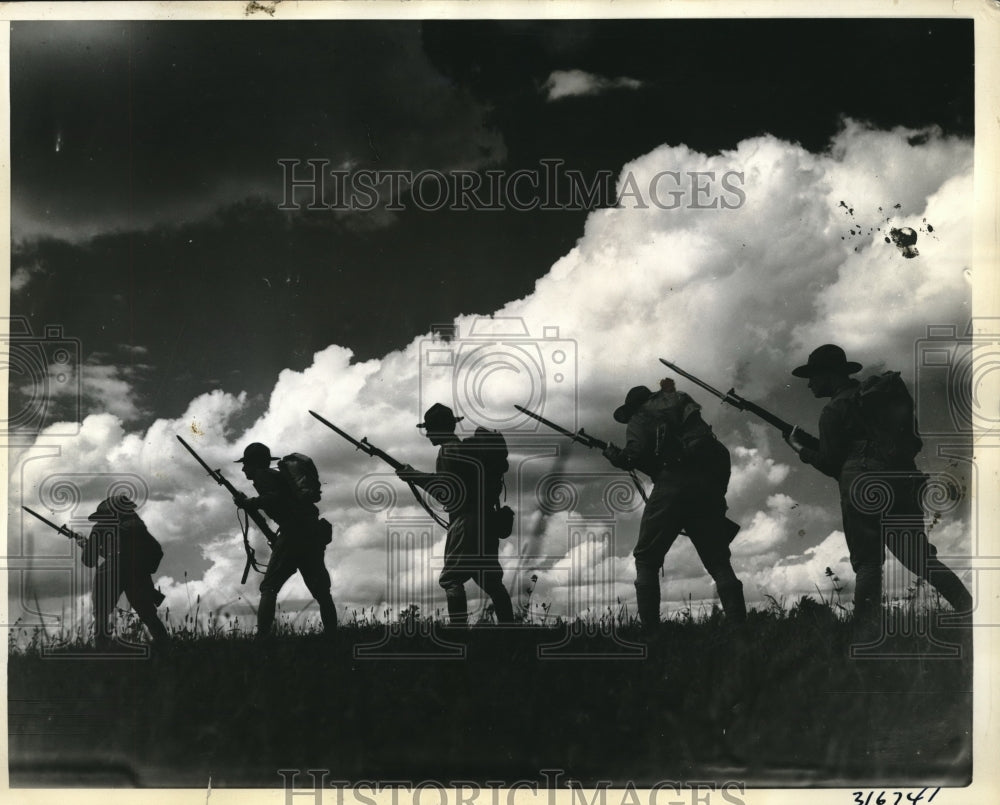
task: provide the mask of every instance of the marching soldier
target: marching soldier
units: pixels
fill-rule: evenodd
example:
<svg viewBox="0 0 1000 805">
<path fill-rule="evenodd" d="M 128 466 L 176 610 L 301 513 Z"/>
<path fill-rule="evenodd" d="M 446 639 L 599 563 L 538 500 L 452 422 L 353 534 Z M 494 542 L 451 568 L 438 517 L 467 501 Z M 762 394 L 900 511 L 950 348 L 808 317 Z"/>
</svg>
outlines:
<svg viewBox="0 0 1000 805">
<path fill-rule="evenodd" d="M 90 534 L 83 543 L 82 561 L 85 566 L 96 568 L 92 594 L 93 610 L 95 621 L 95 642 L 98 648 L 107 648 L 113 643 L 113 629 L 108 622 L 122 592 L 157 644 L 163 645 L 168 639 L 167 630 L 156 614 L 156 608 L 164 599 L 164 595 L 154 588 L 151 576 L 157 570 L 163 555 L 163 550 L 136 513 L 136 505 L 127 495 L 116 495 L 102 501 L 88 519 L 95 523 Z"/>
<path fill-rule="evenodd" d="M 489 478 L 484 466 L 485 462 L 455 435 L 455 425 L 460 421 L 449 407 L 436 403 L 426 411 L 423 422 L 418 424 L 432 444 L 439 447 L 434 473 L 423 473 L 407 465 L 397 471 L 397 475 L 403 480 L 421 487 L 444 503 L 449 516 L 445 548 L 445 564 L 438 583 L 445 589 L 450 624 L 465 625 L 468 620 L 465 582 L 471 579 L 491 597 L 498 622 L 504 624 L 513 622 L 513 609 L 510 596 L 503 584 L 503 572 L 498 559 L 499 539 L 494 529 L 486 526 L 493 503 L 493 493 L 499 489 L 502 478 Z"/>
<path fill-rule="evenodd" d="M 637 603 L 643 630 L 650 634 L 659 623 L 661 594 L 658 573 L 671 546 L 683 529 L 692 542 L 705 568 L 713 578 L 726 616 L 735 622 L 743 622 L 747 616 L 742 586 L 731 565 L 729 544 L 740 527 L 724 516 L 728 506 L 725 499 L 731 468 L 728 450 L 718 441 L 700 415 L 700 406 L 685 393 L 676 391 L 672 380 L 664 378 L 656 394 L 643 385 L 630 389 L 623 404 L 613 414 L 615 421 L 627 425 L 625 448 L 609 444 L 603 454 L 616 467 L 627 470 L 640 470 L 655 482 L 640 523 L 638 540 L 634 550 Z"/>
<path fill-rule="evenodd" d="M 324 562 L 325 545 L 329 542 L 329 534 L 325 533 L 315 504 L 299 498 L 281 472 L 269 466 L 278 458 L 271 456 L 268 446 L 260 443 L 252 443 L 245 448 L 243 456 L 235 463 L 242 463 L 244 474 L 253 484 L 259 496 L 251 498 L 241 494 L 233 499 L 242 509 L 262 511 L 280 527 L 260 588 L 261 596 L 258 611 L 258 639 L 270 635 L 275 615 L 277 595 L 284 584 L 296 571 L 300 572 L 307 588 L 318 604 L 325 634 L 333 637 L 337 624 L 337 614 L 331 593 L 331 579 Z"/>
<path fill-rule="evenodd" d="M 806 448 L 793 430 L 786 440 L 803 461 L 838 481 L 844 530 L 852 566 L 856 574 L 855 613 L 860 618 L 869 618 L 880 611 L 882 592 L 882 570 L 887 546 L 906 568 L 935 587 L 957 612 L 970 612 L 972 607 L 972 597 L 959 578 L 937 558 L 934 546 L 929 543 L 925 529 L 882 529 L 882 514 L 861 511 L 852 493 L 854 484 L 881 478 L 892 492 L 889 515 L 924 519 L 919 494 L 923 479 L 913 460 L 921 445 L 915 434 L 912 407 L 906 408 L 909 420 L 898 429 L 898 435 L 877 432 L 880 426 L 859 404 L 859 381 L 850 377 L 861 370 L 861 364 L 847 360 L 843 348 L 827 343 L 813 350 L 805 364 L 794 369 L 792 375 L 808 380 L 808 386 L 816 398 L 830 398 L 819 418 L 819 449 Z M 904 398 L 913 402 L 907 391 Z"/>
</svg>

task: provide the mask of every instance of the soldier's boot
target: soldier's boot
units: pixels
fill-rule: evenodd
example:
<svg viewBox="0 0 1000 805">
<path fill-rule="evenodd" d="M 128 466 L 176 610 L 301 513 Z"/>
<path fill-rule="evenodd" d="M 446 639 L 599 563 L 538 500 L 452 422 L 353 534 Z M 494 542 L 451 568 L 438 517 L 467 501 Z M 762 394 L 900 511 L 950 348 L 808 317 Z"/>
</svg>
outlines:
<svg viewBox="0 0 1000 805">
<path fill-rule="evenodd" d="M 100 628 L 95 628 L 95 648 L 101 652 L 113 651 L 116 647 L 113 630 L 106 627 L 102 629 Z"/>
<path fill-rule="evenodd" d="M 732 623 L 744 623 L 746 619 L 746 608 L 742 585 L 728 560 L 717 565 L 707 568 L 715 583 L 717 592 L 724 612 L 728 621 Z"/>
<path fill-rule="evenodd" d="M 142 618 L 143 622 L 149 631 L 154 642 L 158 644 L 165 644 L 169 642 L 169 635 L 165 626 L 154 614 L 152 617 Z"/>
<path fill-rule="evenodd" d="M 262 639 L 266 638 L 270 635 L 275 617 L 276 603 L 276 593 L 271 593 L 262 591 L 257 614 L 257 639 Z"/>
<path fill-rule="evenodd" d="M 319 606 L 321 618 L 323 625 L 325 634 L 332 637 L 335 633 L 338 623 L 338 616 L 336 608 L 331 595 L 329 593 L 317 599 Z"/>
<path fill-rule="evenodd" d="M 931 557 L 928 561 L 926 578 L 930 583 L 954 609 L 958 613 L 970 613 L 973 607 L 973 599 L 966 587 L 954 572 L 935 557 Z"/>
<path fill-rule="evenodd" d="M 113 625 L 110 622 L 110 615 L 105 611 L 99 611 L 95 614 L 94 635 L 95 648 L 100 651 L 109 651 L 115 649 L 115 634 Z"/>
<path fill-rule="evenodd" d="M 654 635 L 657 631 L 660 621 L 660 603 L 661 597 L 658 573 L 658 568 L 637 562 L 635 587 L 637 600 L 637 607 L 643 633 L 648 636 Z"/>
<path fill-rule="evenodd" d="M 453 626 L 466 626 L 468 621 L 467 600 L 464 584 L 449 584 L 445 588 L 447 607 L 449 615 L 449 623 Z"/>
<path fill-rule="evenodd" d="M 745 623 L 747 615 L 742 583 L 735 576 L 730 580 L 726 580 L 717 584 L 717 590 L 723 610 L 728 620 L 735 624 Z"/>
<path fill-rule="evenodd" d="M 513 606 L 509 593 L 502 582 L 492 586 L 487 591 L 491 598 L 494 606 L 494 610 L 498 624 L 510 624 L 514 622 Z"/>
<path fill-rule="evenodd" d="M 855 584 L 854 608 L 855 640 L 864 643 L 869 643 L 880 638 L 882 634 L 882 612 L 881 603 L 883 579 L 881 563 L 872 562 L 855 566 L 856 579 Z"/>
</svg>

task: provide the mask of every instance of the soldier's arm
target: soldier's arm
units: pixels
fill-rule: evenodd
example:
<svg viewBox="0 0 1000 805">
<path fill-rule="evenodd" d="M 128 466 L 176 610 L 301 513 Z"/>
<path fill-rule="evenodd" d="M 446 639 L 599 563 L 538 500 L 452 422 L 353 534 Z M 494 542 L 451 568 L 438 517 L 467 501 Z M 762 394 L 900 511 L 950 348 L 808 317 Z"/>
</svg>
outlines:
<svg viewBox="0 0 1000 805">
<path fill-rule="evenodd" d="M 420 472 L 408 464 L 397 472 L 398 477 L 418 486 L 443 504 L 447 504 L 461 497 L 476 486 L 470 474 L 476 472 L 461 442 L 445 444 L 440 450 L 433 473 Z"/>
<path fill-rule="evenodd" d="M 103 529 L 99 526 L 94 526 L 82 547 L 82 554 L 81 559 L 83 564 L 87 567 L 95 567 L 100 563 L 101 553 L 101 549 L 103 542 Z"/>
<path fill-rule="evenodd" d="M 408 464 L 396 470 L 397 477 L 409 483 L 412 483 L 421 488 L 424 488 L 435 479 L 436 473 L 428 473 L 420 471 Z"/>
<path fill-rule="evenodd" d="M 237 504 L 242 508 L 260 510 L 279 504 L 286 490 L 283 479 L 268 472 L 253 482 L 258 493 L 256 497 L 241 497 L 236 499 Z"/>
<path fill-rule="evenodd" d="M 626 443 L 624 448 L 619 449 L 611 445 L 604 453 L 613 466 L 626 470 L 641 469 L 648 464 L 648 460 L 654 449 L 643 417 L 635 416 L 628 424 L 626 432 Z"/>
<path fill-rule="evenodd" d="M 819 449 L 804 448 L 798 453 L 802 461 L 811 465 L 824 474 L 834 479 L 838 478 L 850 448 L 850 435 L 847 430 L 843 413 L 838 406 L 827 406 L 821 415 L 819 425 Z"/>
</svg>

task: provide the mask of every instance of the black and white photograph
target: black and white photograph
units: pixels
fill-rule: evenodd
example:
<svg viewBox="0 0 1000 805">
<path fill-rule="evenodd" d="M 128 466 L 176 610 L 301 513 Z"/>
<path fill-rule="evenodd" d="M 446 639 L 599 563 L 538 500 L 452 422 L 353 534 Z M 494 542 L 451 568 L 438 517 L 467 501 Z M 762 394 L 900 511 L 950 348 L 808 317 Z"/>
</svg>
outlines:
<svg viewBox="0 0 1000 805">
<path fill-rule="evenodd" d="M 793 802 L 870 805 L 996 801 L 996 500 L 1000 414 L 1000 270 L 997 266 L 997 3 L 847 4 L 824 13 L 808 4 L 249 3 L 10 4 L 0 9 L 0 50 L 4 51 L 9 292 L 2 352 L 8 399 L 1 434 L 6 472 L 6 799 L 156 788 L 227 801 L 358 804 L 578 802 L 582 805 Z"/>
</svg>

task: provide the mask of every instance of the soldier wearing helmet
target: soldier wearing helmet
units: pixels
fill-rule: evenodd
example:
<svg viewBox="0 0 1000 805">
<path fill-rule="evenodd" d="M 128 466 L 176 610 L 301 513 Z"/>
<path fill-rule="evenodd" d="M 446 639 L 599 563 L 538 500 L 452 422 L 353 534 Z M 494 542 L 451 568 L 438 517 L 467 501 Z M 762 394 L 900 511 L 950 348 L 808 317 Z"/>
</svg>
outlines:
<svg viewBox="0 0 1000 805">
<path fill-rule="evenodd" d="M 503 572 L 498 559 L 499 541 L 486 526 L 486 492 L 482 484 L 482 466 L 454 432 L 458 421 L 450 407 L 436 403 L 425 412 L 424 421 L 416 426 L 424 430 L 432 445 L 439 447 L 434 474 L 420 472 L 407 465 L 396 472 L 399 477 L 426 490 L 444 503 L 449 514 L 445 551 L 445 565 L 438 581 L 445 591 L 450 624 L 462 626 L 468 622 L 467 601 L 464 583 L 471 579 L 491 597 L 498 623 L 513 623 L 513 608 L 510 596 L 503 583 Z"/>
<path fill-rule="evenodd" d="M 315 504 L 299 499 L 284 476 L 269 465 L 276 460 L 266 445 L 254 442 L 248 445 L 236 463 L 242 463 L 243 473 L 253 484 L 259 496 L 251 498 L 241 495 L 234 500 L 240 508 L 261 510 L 280 527 L 260 588 L 261 596 L 257 614 L 259 639 L 270 635 L 275 616 L 277 595 L 284 584 L 298 570 L 307 588 L 318 604 L 325 634 L 333 637 L 337 624 L 337 613 L 331 594 L 331 579 L 324 562 L 325 542 L 321 535 L 319 512 Z"/>
<path fill-rule="evenodd" d="M 915 422 L 906 423 L 911 449 L 899 455 L 890 455 L 873 438 L 872 427 L 859 403 L 860 382 L 850 376 L 862 370 L 861 364 L 847 359 L 843 348 L 827 343 L 813 350 L 805 364 L 793 369 L 792 375 L 808 380 L 808 386 L 816 398 L 830 398 L 819 418 L 819 449 L 805 446 L 793 430 L 786 439 L 802 460 L 838 482 L 845 537 L 856 580 L 854 603 L 856 617 L 868 621 L 880 613 L 883 586 L 882 571 L 886 547 L 915 575 L 931 583 L 958 612 L 970 612 L 972 607 L 971 596 L 959 578 L 937 558 L 935 547 L 928 542 L 919 494 L 924 476 L 917 472 L 913 457 L 922 444 L 915 436 Z M 883 512 L 863 511 L 859 503 L 859 491 L 867 482 L 877 482 L 890 490 L 890 508 L 886 514 L 914 523 L 918 527 L 883 529 Z"/>
<path fill-rule="evenodd" d="M 126 595 L 129 604 L 149 631 L 155 643 L 162 645 L 169 638 L 166 629 L 157 616 L 156 609 L 165 596 L 153 587 L 151 576 L 157 570 L 163 555 L 162 549 L 136 512 L 136 503 L 125 494 L 107 497 L 87 519 L 95 523 L 83 547 L 82 561 L 85 566 L 96 568 L 92 593 L 93 611 L 95 622 L 95 643 L 100 648 L 108 648 L 113 640 L 113 628 L 109 623 L 111 615 L 122 593 Z"/>
<path fill-rule="evenodd" d="M 650 476 L 654 485 L 641 520 L 635 550 L 637 607 L 644 632 L 650 635 L 659 623 L 661 594 L 658 573 L 670 548 L 683 530 L 693 544 L 705 568 L 713 578 L 726 616 L 734 622 L 745 621 L 746 611 L 742 586 L 731 565 L 729 544 L 740 527 L 724 516 L 728 506 L 725 497 L 730 475 L 730 459 L 728 451 L 717 439 L 700 415 L 700 405 L 685 393 L 676 391 L 672 380 L 664 378 L 656 394 L 644 386 L 633 387 L 627 394 L 624 402 L 613 414 L 614 420 L 627 425 L 625 448 L 609 444 L 603 454 L 614 466 L 628 470 L 638 470 Z"/>
</svg>

